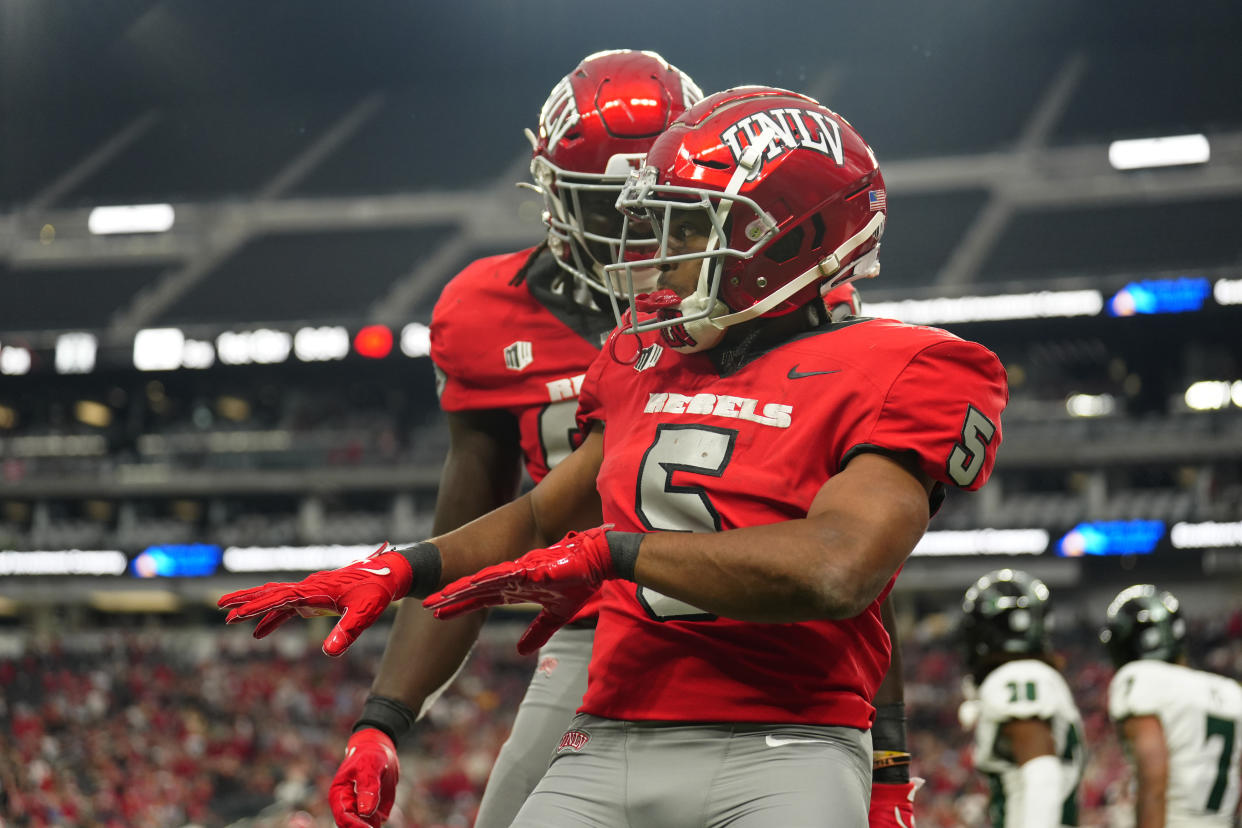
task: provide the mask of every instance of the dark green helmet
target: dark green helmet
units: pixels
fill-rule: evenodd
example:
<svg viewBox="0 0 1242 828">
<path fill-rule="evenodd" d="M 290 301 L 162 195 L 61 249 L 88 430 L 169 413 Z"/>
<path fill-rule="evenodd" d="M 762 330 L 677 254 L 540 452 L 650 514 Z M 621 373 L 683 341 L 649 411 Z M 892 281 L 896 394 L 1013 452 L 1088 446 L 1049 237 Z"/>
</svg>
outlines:
<svg viewBox="0 0 1242 828">
<path fill-rule="evenodd" d="M 963 612 L 962 631 L 968 667 L 978 678 L 1009 656 L 1042 656 L 1050 651 L 1048 620 L 1050 593 L 1043 582 L 1019 570 L 1001 569 L 982 576 L 966 591 L 962 606 Z"/>
<path fill-rule="evenodd" d="M 1106 627 L 1100 632 L 1100 640 L 1106 645 L 1115 667 L 1120 667 L 1133 660 L 1146 659 L 1174 662 L 1179 660 L 1185 653 L 1185 622 L 1180 613 L 1180 606 L 1176 597 L 1149 584 L 1139 584 L 1123 589 L 1108 606 Z"/>
</svg>

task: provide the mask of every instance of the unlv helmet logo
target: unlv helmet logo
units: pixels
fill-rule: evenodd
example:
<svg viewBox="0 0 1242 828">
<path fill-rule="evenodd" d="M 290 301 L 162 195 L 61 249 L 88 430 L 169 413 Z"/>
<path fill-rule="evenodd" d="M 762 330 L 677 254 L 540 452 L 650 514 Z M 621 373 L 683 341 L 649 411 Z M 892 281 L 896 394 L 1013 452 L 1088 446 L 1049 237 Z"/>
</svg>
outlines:
<svg viewBox="0 0 1242 828">
<path fill-rule="evenodd" d="M 581 118 L 575 100 L 570 78 L 566 77 L 556 85 L 542 108 L 540 116 L 540 131 L 548 146 L 556 145 Z"/>
<path fill-rule="evenodd" d="M 754 113 L 733 124 L 720 135 L 720 139 L 729 149 L 736 163 L 740 161 L 745 150 L 756 142 L 767 141 L 767 149 L 748 178 L 753 179 L 759 174 L 765 161 L 774 159 L 786 151 L 798 148 L 811 149 L 832 158 L 839 167 L 844 165 L 843 145 L 840 125 L 832 118 L 821 112 L 799 107 L 783 107 Z"/>
</svg>

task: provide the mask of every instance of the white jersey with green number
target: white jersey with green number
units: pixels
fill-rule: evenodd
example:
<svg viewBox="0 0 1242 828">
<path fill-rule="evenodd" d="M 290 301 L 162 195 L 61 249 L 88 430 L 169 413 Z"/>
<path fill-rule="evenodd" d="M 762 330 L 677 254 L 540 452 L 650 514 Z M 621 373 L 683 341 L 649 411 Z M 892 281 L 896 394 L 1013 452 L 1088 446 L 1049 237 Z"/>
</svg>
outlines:
<svg viewBox="0 0 1242 828">
<path fill-rule="evenodd" d="M 1155 716 L 1160 720 L 1168 750 L 1168 779 L 1166 793 L 1166 825 L 1172 828 L 1230 826 L 1239 801 L 1239 759 L 1242 747 L 1238 732 L 1242 730 L 1242 688 L 1237 681 L 1218 675 L 1160 661 L 1140 660 L 1128 663 L 1116 673 L 1109 687 L 1109 714 L 1117 722 L 1133 716 Z"/>
<path fill-rule="evenodd" d="M 1084 767 L 1084 750 L 1081 717 L 1067 684 L 1058 671 L 1040 660 L 1024 659 L 1006 663 L 990 672 L 978 689 L 975 711 L 978 717 L 975 726 L 974 764 L 977 769 L 988 776 L 992 794 L 989 811 L 994 828 L 1023 828 L 1023 811 L 1026 795 L 1057 796 L 1062 805 L 1060 821 L 1063 826 L 1078 825 L 1078 790 Z M 1061 764 L 1060 788 L 1056 791 L 1025 792 L 1022 772 L 1001 729 L 1007 721 L 1041 718 L 1050 724 L 1057 754 Z"/>
</svg>

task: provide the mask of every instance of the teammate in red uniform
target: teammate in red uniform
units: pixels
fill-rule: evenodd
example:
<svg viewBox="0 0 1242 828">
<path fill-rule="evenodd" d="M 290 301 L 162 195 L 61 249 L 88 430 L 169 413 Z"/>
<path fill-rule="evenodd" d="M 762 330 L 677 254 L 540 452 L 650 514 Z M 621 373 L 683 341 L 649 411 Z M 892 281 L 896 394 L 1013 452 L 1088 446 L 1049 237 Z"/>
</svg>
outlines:
<svg viewBox="0 0 1242 828">
<path fill-rule="evenodd" d="M 440 402 L 448 420 L 451 443 L 440 484 L 434 530 L 439 535 L 510 501 L 518 492 L 521 463 L 535 482 L 572 451 L 578 438 L 574 418 L 581 379 L 615 322 L 604 295 L 603 264 L 614 261 L 622 222 L 614 206 L 622 184 L 655 137 L 702 94 L 690 78 L 654 53 L 624 50 L 592 54 L 556 85 L 541 111 L 531 170 L 536 186 L 545 196 L 548 241 L 535 248 L 475 261 L 450 282 L 434 308 L 431 330 Z M 445 626 L 411 600 L 401 606 L 372 691 L 331 789 L 331 805 L 339 826 L 381 825 L 392 805 L 398 771 L 394 745 L 454 677 L 477 637 L 486 614 L 476 613 Z M 582 699 L 595 623 L 595 607 L 587 606 L 544 648 L 511 732 L 490 775 L 475 824 L 481 828 L 507 827 L 546 767 L 557 741 Z"/>
<path fill-rule="evenodd" d="M 889 663 L 889 640 L 880 621 L 880 602 L 948 485 L 975 489 L 991 474 L 1006 394 L 1003 370 L 991 352 L 941 331 L 878 320 L 826 321 L 820 296 L 838 283 L 875 273 L 886 208 L 882 177 L 871 151 L 846 121 L 808 98 L 753 86 L 715 95 L 695 107 L 657 141 L 621 203 L 658 231 L 657 255 L 620 251 L 631 314 L 584 380 L 577 422 L 587 435 L 580 447 L 527 495 L 454 532 L 295 584 L 271 585 L 225 597 L 231 620 L 263 614 L 257 634 L 300 608 L 325 607 L 371 616 L 393 596 L 418 595 L 532 547 L 535 551 L 450 586 L 432 601 L 444 615 L 511 601 L 537 600 L 545 606 L 520 645 L 528 652 L 572 618 L 602 583 L 604 594 L 586 698 L 549 768 L 515 825 L 584 824 L 818 824 L 865 825 L 872 700 Z M 631 282 L 640 267 L 661 268 L 661 290 L 640 298 Z M 541 549 L 570 528 L 588 530 Z M 610 529 L 598 528 L 600 497 Z"/>
</svg>

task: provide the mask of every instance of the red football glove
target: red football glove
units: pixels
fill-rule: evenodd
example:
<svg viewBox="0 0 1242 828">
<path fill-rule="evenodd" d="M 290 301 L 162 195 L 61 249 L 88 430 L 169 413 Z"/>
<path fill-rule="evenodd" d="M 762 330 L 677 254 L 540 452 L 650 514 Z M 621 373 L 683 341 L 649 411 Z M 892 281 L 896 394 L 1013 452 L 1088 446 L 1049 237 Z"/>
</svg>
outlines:
<svg viewBox="0 0 1242 828">
<path fill-rule="evenodd" d="M 518 652 L 525 655 L 536 651 L 583 606 L 605 580 L 617 577 L 605 532 L 612 527 L 596 527 L 581 533 L 571 532 L 557 544 L 547 548 L 532 550 L 514 561 L 488 567 L 471 576 L 457 580 L 424 600 L 424 606 L 435 611 L 436 618 L 447 619 L 490 606 L 533 602 L 541 605 L 543 609 L 522 636 L 517 645 Z"/>
<path fill-rule="evenodd" d="M 354 733 L 347 743 L 346 754 L 332 781 L 328 796 L 330 807 L 338 828 L 378 828 L 386 822 L 394 803 L 396 786 L 399 775 L 399 761 L 393 741 L 379 729 L 365 728 Z"/>
<path fill-rule="evenodd" d="M 908 783 L 873 783 L 869 815 L 869 828 L 915 828 L 913 805 L 915 794 L 924 781 L 919 778 L 914 778 Z"/>
<path fill-rule="evenodd" d="M 295 614 L 305 617 L 340 613 L 341 618 L 324 642 L 323 651 L 330 656 L 339 656 L 354 642 L 360 633 L 371 625 L 391 602 L 405 596 L 410 590 L 413 578 L 412 567 L 404 555 L 393 551 L 385 542 L 372 556 L 339 569 L 316 572 L 297 583 L 272 583 L 227 594 L 219 598 L 218 607 L 231 609 L 225 621 L 231 623 L 261 615 L 253 633 L 255 638 L 265 637 Z"/>
</svg>

